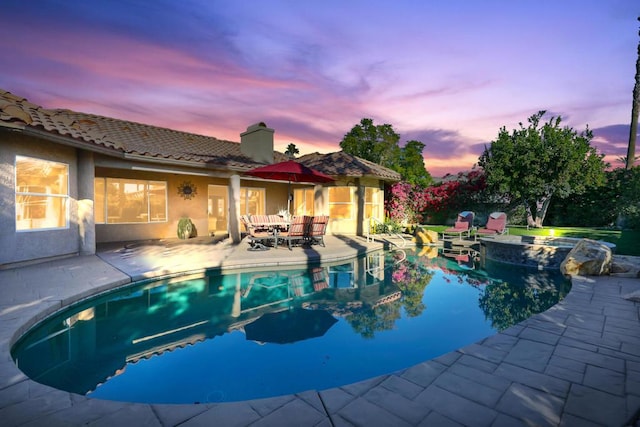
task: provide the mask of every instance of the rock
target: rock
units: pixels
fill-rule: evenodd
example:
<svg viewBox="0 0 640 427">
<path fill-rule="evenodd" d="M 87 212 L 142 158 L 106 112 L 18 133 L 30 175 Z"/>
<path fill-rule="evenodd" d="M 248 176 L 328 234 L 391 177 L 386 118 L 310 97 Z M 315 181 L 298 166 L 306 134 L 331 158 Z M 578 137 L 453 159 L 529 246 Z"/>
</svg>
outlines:
<svg viewBox="0 0 640 427">
<path fill-rule="evenodd" d="M 615 255 L 612 262 L 610 271 L 610 275 L 619 277 L 634 278 L 640 278 L 640 257 L 625 256 L 619 255 Z"/>
<path fill-rule="evenodd" d="M 561 272 L 566 275 L 597 276 L 610 274 L 612 260 L 612 253 L 610 248 L 601 242 L 589 239 L 581 239 L 569 253 L 560 266 Z"/>
<path fill-rule="evenodd" d="M 416 227 L 413 240 L 415 241 L 417 245 L 426 245 L 433 244 L 438 242 L 438 234 L 434 231 L 430 230 L 420 227 Z"/>
</svg>

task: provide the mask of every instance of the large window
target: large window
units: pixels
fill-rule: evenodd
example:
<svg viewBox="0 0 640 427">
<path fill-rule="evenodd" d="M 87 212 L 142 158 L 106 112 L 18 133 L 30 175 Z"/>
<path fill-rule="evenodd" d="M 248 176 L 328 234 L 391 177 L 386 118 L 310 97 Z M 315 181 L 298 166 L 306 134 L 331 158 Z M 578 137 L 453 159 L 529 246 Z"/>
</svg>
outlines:
<svg viewBox="0 0 640 427">
<path fill-rule="evenodd" d="M 265 207 L 266 193 L 264 188 L 258 188 L 244 187 L 240 189 L 240 211 L 241 215 L 259 215 L 265 214 Z"/>
<path fill-rule="evenodd" d="M 366 187 L 365 190 L 365 218 L 371 218 L 382 219 L 383 213 L 383 202 L 384 196 L 383 191 L 378 188 Z"/>
<path fill-rule="evenodd" d="M 95 198 L 95 222 L 112 224 L 121 223 L 144 223 L 163 222 L 167 221 L 167 182 L 114 178 L 95 178 L 94 184 Z"/>
<path fill-rule="evenodd" d="M 16 217 L 16 229 L 19 231 L 62 228 L 68 227 L 69 173 L 69 166 L 67 164 L 20 156 L 16 156 L 16 189 L 15 193 Z"/>
<path fill-rule="evenodd" d="M 294 208 L 293 210 L 295 215 L 305 215 L 314 216 L 314 189 L 302 188 L 300 189 L 294 189 Z"/>
<path fill-rule="evenodd" d="M 332 219 L 353 219 L 353 214 L 352 187 L 329 187 L 329 214 Z"/>
</svg>

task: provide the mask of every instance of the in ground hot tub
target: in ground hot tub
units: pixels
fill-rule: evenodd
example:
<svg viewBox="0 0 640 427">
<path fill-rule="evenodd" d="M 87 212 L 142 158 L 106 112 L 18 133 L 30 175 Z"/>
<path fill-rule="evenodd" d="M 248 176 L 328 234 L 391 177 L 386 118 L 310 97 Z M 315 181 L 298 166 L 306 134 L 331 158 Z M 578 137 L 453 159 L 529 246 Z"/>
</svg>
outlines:
<svg viewBox="0 0 640 427">
<path fill-rule="evenodd" d="M 528 266 L 540 269 L 559 269 L 562 262 L 580 239 L 579 238 L 557 237 L 528 236 L 505 235 L 501 236 L 480 238 L 480 245 L 481 259 L 487 259 L 512 264 Z M 610 247 L 614 251 L 616 245 L 606 242 L 600 242 Z"/>
</svg>

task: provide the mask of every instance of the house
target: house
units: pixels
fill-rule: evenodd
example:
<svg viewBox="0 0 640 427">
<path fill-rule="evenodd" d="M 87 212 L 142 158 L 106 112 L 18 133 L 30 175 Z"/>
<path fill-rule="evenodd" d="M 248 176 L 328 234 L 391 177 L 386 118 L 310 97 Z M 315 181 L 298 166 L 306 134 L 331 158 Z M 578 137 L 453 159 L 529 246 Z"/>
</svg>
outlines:
<svg viewBox="0 0 640 427">
<path fill-rule="evenodd" d="M 205 136 L 63 109 L 45 109 L 9 92 L 0 90 L 0 207 L 0 268 L 26 262 L 79 254 L 94 254 L 97 244 L 118 241 L 175 238 L 178 221 L 185 216 L 191 219 L 199 235 L 228 234 L 235 243 L 241 240 L 239 215 L 274 213 L 286 209 L 290 191 L 287 183 L 254 178 L 244 174 L 255 167 L 286 160 L 287 156 L 274 150 L 274 131 L 264 123 L 255 123 L 240 134 L 240 143 Z M 291 184 L 292 214 L 331 215 L 329 234 L 362 234 L 369 217 L 384 219 L 384 185 L 401 179 L 396 172 L 342 152 L 328 154 L 311 154 L 298 159 L 301 163 L 332 176 L 337 180 L 327 185 Z"/>
</svg>

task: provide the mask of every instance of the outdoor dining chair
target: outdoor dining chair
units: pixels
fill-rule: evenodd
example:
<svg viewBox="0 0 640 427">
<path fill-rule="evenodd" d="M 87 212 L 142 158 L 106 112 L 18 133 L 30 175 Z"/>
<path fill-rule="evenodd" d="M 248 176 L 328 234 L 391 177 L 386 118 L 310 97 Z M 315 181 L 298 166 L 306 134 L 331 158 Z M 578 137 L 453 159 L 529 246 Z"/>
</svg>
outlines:
<svg viewBox="0 0 640 427">
<path fill-rule="evenodd" d="M 294 216 L 288 229 L 289 230 L 278 233 L 275 238 L 275 245 L 277 248 L 278 240 L 282 240 L 287 242 L 288 247 L 291 251 L 294 242 L 298 242 L 302 243 L 306 237 L 307 234 L 304 219 L 304 217 L 300 216 Z"/>
<path fill-rule="evenodd" d="M 273 239 L 273 235 L 271 232 L 264 230 L 257 230 L 246 215 L 242 215 L 240 218 L 241 222 L 244 226 L 246 231 L 248 234 L 249 243 L 252 250 L 263 250 L 267 249 L 265 245 L 269 240 Z"/>
<path fill-rule="evenodd" d="M 324 238 L 327 229 L 329 218 L 327 215 L 321 215 L 319 216 L 314 216 L 311 222 L 308 234 L 309 241 L 311 244 L 316 243 L 320 244 L 325 248 Z"/>
</svg>

